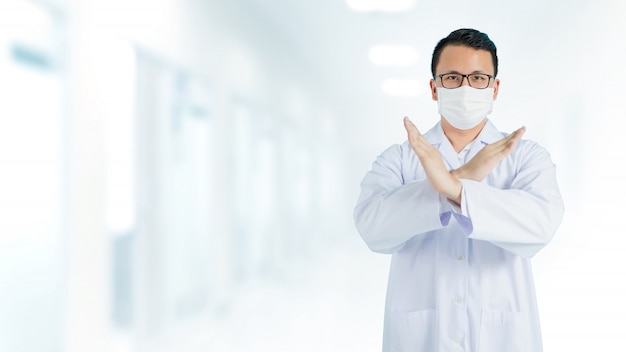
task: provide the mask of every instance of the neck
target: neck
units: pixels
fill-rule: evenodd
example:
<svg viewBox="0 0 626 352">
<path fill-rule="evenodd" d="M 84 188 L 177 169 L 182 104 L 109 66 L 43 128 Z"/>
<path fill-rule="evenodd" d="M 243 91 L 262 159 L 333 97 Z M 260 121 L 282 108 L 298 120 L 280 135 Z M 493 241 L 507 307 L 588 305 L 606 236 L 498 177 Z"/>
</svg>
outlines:
<svg viewBox="0 0 626 352">
<path fill-rule="evenodd" d="M 486 124 L 487 120 L 485 119 L 480 123 L 476 126 L 470 129 L 466 130 L 461 130 L 454 127 L 447 121 L 443 117 L 441 120 L 441 125 L 444 133 L 450 142 L 454 150 L 458 153 L 461 151 L 477 137 L 482 130 Z"/>
</svg>

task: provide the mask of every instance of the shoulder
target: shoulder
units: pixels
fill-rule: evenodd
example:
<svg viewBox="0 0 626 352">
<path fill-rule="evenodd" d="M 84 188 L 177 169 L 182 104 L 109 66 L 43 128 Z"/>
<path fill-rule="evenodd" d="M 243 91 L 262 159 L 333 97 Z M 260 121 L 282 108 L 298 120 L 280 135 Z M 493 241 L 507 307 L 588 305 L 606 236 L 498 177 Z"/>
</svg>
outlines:
<svg viewBox="0 0 626 352">
<path fill-rule="evenodd" d="M 526 139 L 523 139 L 518 142 L 518 144 L 515 150 L 519 153 L 533 157 L 534 156 L 545 155 L 549 156 L 549 153 L 546 148 L 541 145 L 535 141 Z"/>
<path fill-rule="evenodd" d="M 529 162 L 536 159 L 549 159 L 550 155 L 545 147 L 534 141 L 529 139 L 521 139 L 517 144 L 510 156 L 516 160 Z M 490 143 L 500 140 L 510 135 L 511 134 L 500 130 L 489 120 L 483 131 L 485 140 Z"/>
<path fill-rule="evenodd" d="M 378 174 L 395 174 L 399 179 L 404 180 L 407 174 L 408 173 L 415 168 L 416 163 L 418 163 L 418 159 L 407 141 L 400 144 L 394 144 L 385 149 L 376 159 L 373 163 L 371 172 Z"/>
<path fill-rule="evenodd" d="M 401 162 L 401 161 L 406 159 L 407 157 L 411 155 L 412 151 L 411 147 L 408 141 L 404 141 L 403 143 L 398 144 L 394 144 L 385 149 L 378 157 L 378 159 L 382 159 L 391 161 L 393 160 Z"/>
<path fill-rule="evenodd" d="M 538 143 L 532 140 L 523 139 L 518 142 L 518 144 L 513 152 L 512 156 L 522 164 L 527 166 L 534 165 L 542 165 L 546 167 L 554 165 L 550 154 L 547 149 Z"/>
</svg>

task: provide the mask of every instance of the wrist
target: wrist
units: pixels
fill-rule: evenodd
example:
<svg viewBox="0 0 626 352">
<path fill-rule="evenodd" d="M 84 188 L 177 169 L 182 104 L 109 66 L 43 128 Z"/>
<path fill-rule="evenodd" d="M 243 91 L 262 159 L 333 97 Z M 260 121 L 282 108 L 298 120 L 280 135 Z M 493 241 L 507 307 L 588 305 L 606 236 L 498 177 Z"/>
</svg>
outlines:
<svg viewBox="0 0 626 352">
<path fill-rule="evenodd" d="M 460 168 L 453 170 L 450 171 L 450 174 L 456 178 L 458 180 L 464 178 L 465 178 L 464 175 L 463 169 L 461 166 Z"/>
<path fill-rule="evenodd" d="M 457 179 L 455 179 L 456 183 L 455 181 L 454 187 L 449 194 L 445 196 L 450 200 L 454 202 L 458 205 L 460 205 L 462 197 L 462 193 L 463 187 L 462 183 Z"/>
</svg>

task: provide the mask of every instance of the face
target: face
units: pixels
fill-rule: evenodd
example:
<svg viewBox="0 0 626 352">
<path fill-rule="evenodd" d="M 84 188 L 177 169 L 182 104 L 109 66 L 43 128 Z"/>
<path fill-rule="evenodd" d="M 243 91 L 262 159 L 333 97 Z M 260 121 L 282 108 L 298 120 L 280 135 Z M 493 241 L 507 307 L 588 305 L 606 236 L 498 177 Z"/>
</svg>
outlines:
<svg viewBox="0 0 626 352">
<path fill-rule="evenodd" d="M 465 46 L 458 46 L 448 45 L 442 50 L 439 61 L 435 69 L 435 77 L 441 74 L 452 73 L 468 74 L 475 73 L 482 73 L 492 75 L 494 74 L 494 68 L 490 51 L 477 49 Z M 430 83 L 432 99 L 437 101 L 437 94 L 436 87 L 441 86 L 441 78 L 435 80 L 431 79 Z M 500 82 L 499 79 L 492 80 L 489 86 L 494 88 L 494 92 L 493 99 L 496 99 Z M 463 86 L 468 85 L 467 79 L 463 79 Z"/>
</svg>

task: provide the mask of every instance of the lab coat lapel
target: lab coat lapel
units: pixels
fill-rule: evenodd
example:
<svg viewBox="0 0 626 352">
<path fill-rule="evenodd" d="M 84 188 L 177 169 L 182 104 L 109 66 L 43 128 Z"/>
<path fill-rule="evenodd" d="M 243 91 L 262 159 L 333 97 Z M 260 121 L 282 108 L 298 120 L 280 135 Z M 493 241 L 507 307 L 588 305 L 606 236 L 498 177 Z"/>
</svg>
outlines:
<svg viewBox="0 0 626 352">
<path fill-rule="evenodd" d="M 448 166 L 449 170 L 453 170 L 459 168 L 463 163 L 459 160 L 458 155 L 454 150 L 451 144 L 444 133 L 439 121 L 435 126 L 424 135 L 431 145 L 439 150 L 444 160 Z M 491 122 L 488 119 L 486 125 L 474 141 L 471 143 L 469 152 L 466 160 L 470 160 L 485 146 L 499 140 L 504 137 Z"/>
<path fill-rule="evenodd" d="M 453 170 L 459 168 L 461 165 L 457 154 L 454 150 L 451 144 L 445 135 L 439 121 L 434 127 L 425 134 L 425 137 L 433 147 L 437 148 L 442 156 L 447 165 L 449 170 Z"/>
</svg>

